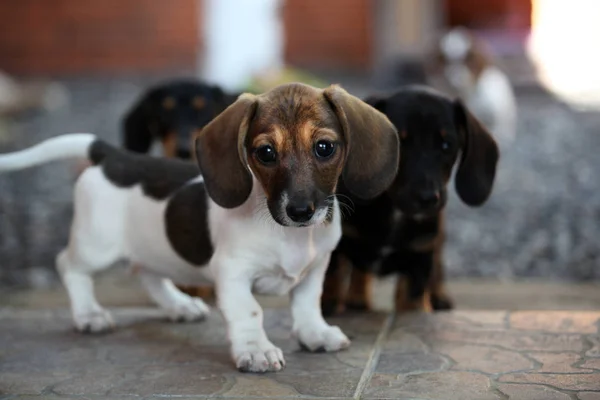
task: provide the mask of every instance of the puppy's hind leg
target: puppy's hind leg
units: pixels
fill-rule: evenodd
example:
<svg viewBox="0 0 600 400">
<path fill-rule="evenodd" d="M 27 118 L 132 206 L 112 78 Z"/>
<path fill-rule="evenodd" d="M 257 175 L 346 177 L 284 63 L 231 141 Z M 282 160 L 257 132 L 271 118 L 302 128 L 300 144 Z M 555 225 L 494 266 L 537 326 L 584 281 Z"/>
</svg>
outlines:
<svg viewBox="0 0 600 400">
<path fill-rule="evenodd" d="M 56 258 L 56 266 L 62 281 L 67 290 L 70 300 L 72 315 L 77 330 L 88 333 L 98 333 L 113 329 L 115 325 L 113 319 L 108 311 L 102 308 L 95 298 L 94 291 L 91 268 L 87 268 L 84 264 L 71 254 L 67 248 L 60 252 Z"/>
<path fill-rule="evenodd" d="M 178 322 L 183 321 L 190 322 L 204 319 L 209 313 L 209 308 L 201 299 L 192 297 L 180 291 L 171 280 L 154 274 L 148 271 L 141 271 L 140 274 L 141 281 L 148 294 L 157 305 L 167 312 L 168 317 L 173 321 Z"/>
<path fill-rule="evenodd" d="M 125 256 L 122 248 L 124 211 L 121 192 L 106 180 L 99 168 L 93 167 L 87 169 L 82 173 L 75 186 L 74 207 L 74 217 L 71 229 L 68 247 L 59 253 L 56 259 L 56 266 L 69 295 L 74 322 L 77 329 L 84 332 L 102 332 L 114 327 L 113 319 L 108 312 L 101 307 L 95 298 L 92 277 L 95 272 L 109 267 Z"/>
</svg>

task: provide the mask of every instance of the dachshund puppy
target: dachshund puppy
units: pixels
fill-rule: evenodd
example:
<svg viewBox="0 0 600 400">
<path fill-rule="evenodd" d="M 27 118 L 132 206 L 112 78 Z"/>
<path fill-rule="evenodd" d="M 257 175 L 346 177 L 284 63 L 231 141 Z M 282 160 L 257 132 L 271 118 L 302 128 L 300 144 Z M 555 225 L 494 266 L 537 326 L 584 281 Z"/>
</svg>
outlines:
<svg viewBox="0 0 600 400">
<path fill-rule="evenodd" d="M 150 89 L 145 93 L 125 116 L 123 126 L 123 145 L 128 150 L 140 153 L 148 153 L 154 141 L 158 139 L 161 143 L 163 155 L 187 160 L 192 158 L 191 148 L 193 135 L 201 129 L 228 106 L 234 102 L 239 95 L 225 93 L 220 87 L 193 80 L 177 80 L 160 84 Z M 184 286 L 178 286 L 184 293 L 201 298 L 205 301 L 214 299 L 214 287 L 203 285 L 198 287 Z"/>
<path fill-rule="evenodd" d="M 101 307 L 94 296 L 92 275 L 124 258 L 138 267 L 142 282 L 150 297 L 175 320 L 195 320 L 207 315 L 208 308 L 201 299 L 190 297 L 177 289 L 173 283 L 196 285 L 214 281 L 219 307 L 227 325 L 232 358 L 239 370 L 260 372 L 281 370 L 285 364 L 282 351 L 269 340 L 263 326 L 263 310 L 252 294 L 290 294 L 294 336 L 309 351 L 336 351 L 349 347 L 350 341 L 338 327 L 327 324 L 322 315 L 319 301 L 330 256 L 341 237 L 341 218 L 335 192 L 341 176 L 349 193 L 358 198 L 370 199 L 380 195 L 392 182 L 398 169 L 399 141 L 395 128 L 385 115 L 337 86 L 320 89 L 297 83 L 279 86 L 261 95 L 244 94 L 197 134 L 194 150 L 199 167 L 188 161 L 137 154 L 118 149 L 90 134 L 72 134 L 49 139 L 29 149 L 0 156 L 0 171 L 16 170 L 64 158 L 87 158 L 92 165 L 80 175 L 75 186 L 74 215 L 69 244 L 57 257 L 57 268 L 69 295 L 75 325 L 79 331 L 99 332 L 112 328 L 113 321 L 108 311 Z"/>
<path fill-rule="evenodd" d="M 324 315 L 340 312 L 345 308 L 369 309 L 370 283 L 373 275 L 399 274 L 395 297 L 396 311 L 412 310 L 451 309 L 452 303 L 444 291 L 442 254 L 444 239 L 444 218 L 443 211 L 447 198 L 447 186 L 453 167 L 458 164 L 455 180 L 456 191 L 464 203 L 474 207 L 483 204 L 491 194 L 499 153 L 498 147 L 491 135 L 459 100 L 453 100 L 424 86 L 414 85 L 400 90 L 388 96 L 367 98 L 366 102 L 386 114 L 398 130 L 401 140 L 401 154 L 398 174 L 390 188 L 372 201 L 360 201 L 340 187 L 340 202 L 351 200 L 354 209 L 343 223 L 343 236 L 331 259 L 331 264 L 327 274 L 322 302 Z M 352 267 L 349 287 L 346 292 L 344 285 L 349 271 L 348 265 Z"/>
<path fill-rule="evenodd" d="M 168 157 L 191 158 L 192 137 L 222 111 L 236 100 L 239 94 L 227 94 L 219 86 L 212 86 L 199 81 L 189 80 L 177 80 L 159 84 L 149 89 L 137 102 L 125 116 L 123 122 L 123 144 L 126 150 L 141 153 L 148 153 L 154 141 L 158 139 L 161 143 L 164 155 Z"/>
</svg>

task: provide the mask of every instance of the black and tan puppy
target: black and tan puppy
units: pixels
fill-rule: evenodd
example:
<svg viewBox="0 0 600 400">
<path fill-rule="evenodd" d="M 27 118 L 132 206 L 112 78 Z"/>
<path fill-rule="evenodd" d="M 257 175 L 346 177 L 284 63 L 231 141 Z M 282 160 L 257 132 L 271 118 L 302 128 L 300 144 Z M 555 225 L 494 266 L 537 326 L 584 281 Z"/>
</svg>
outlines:
<svg viewBox="0 0 600 400">
<path fill-rule="evenodd" d="M 231 94 L 224 92 L 218 85 L 210 85 L 198 80 L 182 80 L 164 82 L 148 89 L 126 114 L 123 121 L 123 146 L 128 150 L 140 153 L 148 153 L 155 141 L 160 141 L 163 155 L 170 158 L 190 159 L 192 138 L 206 125 L 236 100 L 239 94 Z M 180 287 L 185 293 L 208 300 L 214 297 L 214 292 L 211 286 Z"/>
<path fill-rule="evenodd" d="M 326 280 L 322 303 L 324 314 L 340 313 L 344 308 L 369 309 L 370 285 L 373 275 L 399 274 L 395 297 L 396 311 L 421 310 L 440 310 L 452 308 L 452 302 L 444 291 L 443 280 L 444 209 L 447 199 L 447 187 L 453 167 L 458 164 L 455 180 L 455 188 L 462 201 L 469 206 L 479 206 L 487 200 L 492 190 L 499 154 L 498 146 L 491 135 L 463 104 L 460 100 L 453 100 L 424 86 L 416 85 L 407 87 L 388 96 L 372 97 L 364 100 L 385 114 L 397 128 L 401 139 L 401 154 L 398 174 L 390 189 L 371 202 L 361 202 L 346 193 L 341 184 L 339 199 L 354 208 L 344 221 L 342 239 L 332 257 Z M 346 280 L 351 270 L 349 288 Z"/>
<path fill-rule="evenodd" d="M 125 116 L 123 122 L 123 145 L 128 150 L 140 153 L 148 153 L 154 141 L 159 140 L 162 145 L 164 156 L 190 159 L 192 137 L 215 117 L 236 100 L 239 95 L 225 93 L 219 86 L 211 85 L 195 80 L 176 80 L 159 84 L 146 91 Z"/>
</svg>

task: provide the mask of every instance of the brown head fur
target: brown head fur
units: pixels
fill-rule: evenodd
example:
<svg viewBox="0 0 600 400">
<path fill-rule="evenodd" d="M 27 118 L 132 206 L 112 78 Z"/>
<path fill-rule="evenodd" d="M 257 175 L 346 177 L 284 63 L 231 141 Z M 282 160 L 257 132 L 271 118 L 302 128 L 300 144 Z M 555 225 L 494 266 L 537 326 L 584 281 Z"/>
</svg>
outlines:
<svg viewBox="0 0 600 400">
<path fill-rule="evenodd" d="M 399 149 L 397 133 L 390 121 L 381 113 L 337 86 L 331 86 L 323 90 L 299 83 L 279 86 L 261 95 L 244 94 L 202 130 L 195 140 L 195 152 L 210 196 L 219 205 L 226 208 L 238 207 L 246 201 L 252 190 L 252 172 L 264 192 L 270 213 L 277 222 L 283 225 L 295 225 L 289 220 L 307 225 L 313 222 L 310 217 L 322 210 L 329 211 L 339 178 L 343 177 L 345 185 L 358 197 L 369 198 L 376 196 L 390 185 L 397 171 Z M 309 219 L 303 217 L 295 214 L 310 214 Z"/>
</svg>

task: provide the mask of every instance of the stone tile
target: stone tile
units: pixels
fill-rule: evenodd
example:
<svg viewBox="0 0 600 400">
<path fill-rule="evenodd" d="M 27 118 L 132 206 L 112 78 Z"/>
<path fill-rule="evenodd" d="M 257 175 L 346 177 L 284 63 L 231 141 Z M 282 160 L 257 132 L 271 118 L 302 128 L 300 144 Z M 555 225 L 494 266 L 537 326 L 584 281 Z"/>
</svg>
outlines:
<svg viewBox="0 0 600 400">
<path fill-rule="evenodd" d="M 376 374 L 372 377 L 371 381 L 362 398 L 367 399 L 398 399 L 405 398 L 410 399 L 414 398 L 432 400 L 494 400 L 501 399 L 500 395 L 494 392 L 490 385 L 489 379 L 484 375 L 476 373 L 453 371 L 426 373 L 415 375 Z"/>
<path fill-rule="evenodd" d="M 294 374 L 289 372 L 281 374 L 274 375 L 272 379 L 280 385 L 286 385 L 294 389 L 300 394 L 304 396 L 321 397 L 353 397 L 358 383 L 362 375 L 362 371 L 351 369 L 324 373 L 316 372 L 318 369 L 316 365 L 311 372 L 298 373 Z"/>
<path fill-rule="evenodd" d="M 514 351 L 504 350 L 491 347 L 474 345 L 466 345 L 451 343 L 440 343 L 433 346 L 436 351 L 447 356 L 457 364 L 451 368 L 457 370 L 478 371 L 489 374 L 493 374 L 532 369 L 534 366 L 532 362 L 522 355 Z"/>
<path fill-rule="evenodd" d="M 46 389 L 57 383 L 70 378 L 74 375 L 71 371 L 57 370 L 35 370 L 33 366 L 23 369 L 12 369 L 4 365 L 0 365 L 0 393 L 5 394 L 40 394 Z"/>
<path fill-rule="evenodd" d="M 579 392 L 577 395 L 578 400 L 600 400 L 600 392 Z"/>
<path fill-rule="evenodd" d="M 542 365 L 536 369 L 536 372 L 559 373 L 575 373 L 588 372 L 572 366 L 582 358 L 578 353 L 556 353 L 535 352 L 527 354 Z"/>
<path fill-rule="evenodd" d="M 411 332 L 419 336 L 427 343 L 446 342 L 479 345 L 495 346 L 516 351 L 543 351 L 549 349 L 553 349 L 553 351 L 579 352 L 583 351 L 586 346 L 582 336 L 577 334 L 562 334 L 539 332 L 527 332 L 492 330 L 470 329 L 467 327 L 458 327 L 450 326 L 439 326 L 432 328 L 425 328 L 412 330 Z"/>
<path fill-rule="evenodd" d="M 246 377 L 241 375 L 233 378 L 235 382 L 232 384 L 231 388 L 222 393 L 223 396 L 240 397 L 248 396 L 249 397 L 275 397 L 279 396 L 284 397 L 290 396 L 295 398 L 301 394 L 290 385 L 282 384 L 269 377 L 253 376 Z"/>
<path fill-rule="evenodd" d="M 0 311 L 0 393 L 17 393 L 43 399 L 49 393 L 56 398 L 125 398 L 154 399 L 176 397 L 181 400 L 210 396 L 220 398 L 352 398 L 373 350 L 373 344 L 387 317 L 380 314 L 349 314 L 329 321 L 342 327 L 354 342 L 349 350 L 331 354 L 312 354 L 300 351 L 297 343 L 290 338 L 291 320 L 287 309 L 266 310 L 265 325 L 270 338 L 284 350 L 288 366 L 283 372 L 262 375 L 242 374 L 235 370 L 230 359 L 223 320 L 216 312 L 206 322 L 194 324 L 174 324 L 165 322 L 157 311 L 120 309 L 115 314 L 120 328 L 111 334 L 94 336 L 77 334 L 72 330 L 68 311 Z M 600 390 L 599 358 L 591 357 L 597 353 L 599 335 L 561 332 L 552 324 L 547 331 L 507 328 L 508 313 L 454 312 L 435 314 L 412 314 L 398 317 L 382 345 L 380 354 L 362 398 L 481 399 L 524 398 L 564 399 L 561 390 L 582 392 L 592 400 L 596 390 Z M 492 384 L 486 374 L 495 376 Z M 580 320 L 574 311 L 574 320 Z"/>
<path fill-rule="evenodd" d="M 594 358 L 592 359 L 588 359 L 583 363 L 579 365 L 579 368 L 586 369 L 584 368 L 589 368 L 597 370 L 600 372 L 600 358 Z"/>
<path fill-rule="evenodd" d="M 558 391 L 542 385 L 530 385 L 508 384 L 500 384 L 496 387 L 510 399 L 545 400 L 571 400 L 571 397 L 567 394 Z"/>
<path fill-rule="evenodd" d="M 204 396 L 215 395 L 231 397 L 250 393 L 259 397 L 315 396 L 352 397 L 386 316 L 373 314 L 332 319 L 354 340 L 350 350 L 329 354 L 312 354 L 299 351 L 299 345 L 290 337 L 291 321 L 288 310 L 266 310 L 265 325 L 269 337 L 284 350 L 288 367 L 283 372 L 263 375 L 242 374 L 237 371 L 230 359 L 224 324 L 219 314 L 215 313 L 202 323 L 190 324 L 174 324 L 163 321 L 158 313 L 132 310 L 120 310 L 114 314 L 119 325 L 116 331 L 103 335 L 81 335 L 71 329 L 69 312 L 1 311 L 0 344 L 2 360 L 0 364 L 0 393 L 38 394 L 51 388 L 53 393 L 63 396 L 89 395 L 99 397 L 142 396 Z"/>
<path fill-rule="evenodd" d="M 472 325 L 493 328 L 506 328 L 506 323 L 509 313 L 505 311 L 475 310 L 454 310 L 451 315 L 455 318 L 462 320 Z"/>
<path fill-rule="evenodd" d="M 205 400 L 209 399 L 222 400 L 233 400 L 250 399 L 257 400 L 270 399 L 274 400 L 283 399 L 322 400 L 353 400 L 353 397 L 325 397 L 317 396 L 319 397 L 295 396 L 289 396 L 285 397 L 277 396 L 268 397 L 262 396 L 252 396 L 248 395 L 236 396 L 223 396 L 219 395 L 214 397 L 196 396 L 178 396 L 174 397 L 156 396 L 145 397 L 141 400 L 171 400 L 169 399 L 178 400 Z M 128 397 L 129 400 L 138 400 L 142 398 Z M 95 397 L 89 400 L 97 400 Z M 106 400 L 112 400 L 112 398 L 106 398 Z M 103 398 L 98 400 L 104 400 Z"/>
<path fill-rule="evenodd" d="M 13 397 L 10 397 L 10 400 L 134 400 L 141 399 L 141 397 L 136 398 L 131 396 L 95 396 L 65 395 L 51 395 L 45 394 L 43 395 L 17 395 Z M 4 398 L 0 396 L 0 400 L 4 400 Z M 181 398 L 176 399 L 181 400 Z"/>
<path fill-rule="evenodd" d="M 402 331 L 416 335 L 426 344 L 443 341 L 458 343 L 486 345 L 493 345 L 516 351 L 544 351 L 550 348 L 554 351 L 564 351 L 581 352 L 588 346 L 581 334 L 571 333 L 562 333 L 539 331 L 520 331 L 512 329 L 506 329 L 480 323 L 472 323 L 466 318 L 455 318 L 453 312 L 438 314 L 412 314 L 399 317 L 395 326 Z M 593 335 L 588 335 L 586 340 L 597 343 L 598 339 Z M 547 315 L 550 319 L 556 312 L 539 312 L 543 315 Z M 571 312 L 577 320 L 579 312 Z M 590 352 L 597 351 L 595 346 Z M 494 318 L 498 322 L 499 314 Z M 600 312 L 595 314 L 600 316 Z"/>
<path fill-rule="evenodd" d="M 590 343 L 591 347 L 590 349 L 586 351 L 585 356 L 588 357 L 600 357 L 600 335 L 590 335 L 586 336 L 586 338 L 589 343 Z"/>
<path fill-rule="evenodd" d="M 100 396 L 92 395 L 94 396 L 68 395 L 51 395 L 45 394 L 43 395 L 17 395 L 13 397 L 10 397 L 10 400 L 135 400 L 136 398 L 129 396 Z M 4 400 L 4 398 L 0 396 L 0 400 Z M 182 400 L 179 397 L 178 400 Z"/>
<path fill-rule="evenodd" d="M 568 311 L 558 311 L 543 313 L 536 311 L 519 311 L 511 313 L 510 318 L 510 325 L 512 329 L 530 330 L 561 333 L 580 333 L 589 334 L 598 332 L 598 325 L 600 321 L 600 312 L 584 312 L 582 311 L 575 313 Z"/>
<path fill-rule="evenodd" d="M 411 313 L 399 315 L 394 326 L 398 328 L 403 328 L 410 331 L 422 329 L 432 330 L 452 328 L 456 329 L 485 330 L 505 330 L 505 320 L 507 317 L 507 312 L 489 311 L 465 311 L 461 312 L 457 311 L 448 312 L 432 314 L 433 313 Z"/>
<path fill-rule="evenodd" d="M 572 374 L 550 374 L 528 373 L 516 373 L 501 376 L 498 380 L 500 382 L 510 383 L 537 384 L 548 385 L 563 390 L 600 390 L 600 375 L 592 373 Z"/>
<path fill-rule="evenodd" d="M 391 333 L 388 336 L 384 345 L 385 349 L 391 349 L 408 353 L 421 352 L 429 351 L 429 348 L 425 342 L 420 338 L 418 334 L 407 332 L 401 329 L 393 329 Z"/>
<path fill-rule="evenodd" d="M 424 372 L 431 372 L 440 371 L 448 368 L 450 364 L 447 359 L 438 354 L 422 352 L 414 353 L 405 353 L 400 351 L 386 350 L 381 355 L 376 369 L 376 373 L 387 374 L 412 374 Z"/>
<path fill-rule="evenodd" d="M 217 361 L 213 364 L 207 364 L 158 365 L 134 368 L 130 366 L 102 366 L 87 368 L 85 372 L 75 378 L 55 386 L 53 392 L 60 394 L 89 394 L 115 396 L 120 395 L 171 395 L 175 396 L 188 395 L 209 395 L 219 392 L 227 382 L 227 375 Z"/>
</svg>

